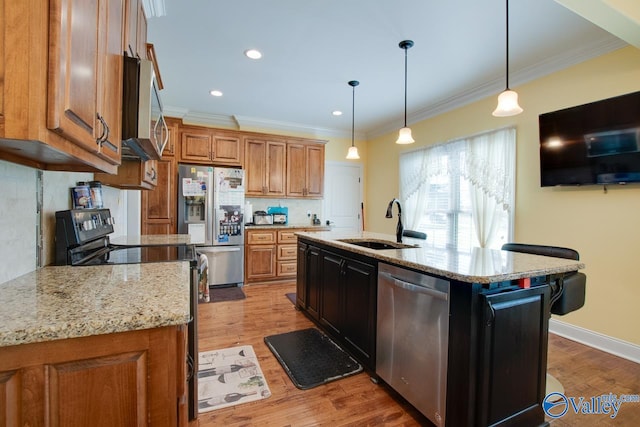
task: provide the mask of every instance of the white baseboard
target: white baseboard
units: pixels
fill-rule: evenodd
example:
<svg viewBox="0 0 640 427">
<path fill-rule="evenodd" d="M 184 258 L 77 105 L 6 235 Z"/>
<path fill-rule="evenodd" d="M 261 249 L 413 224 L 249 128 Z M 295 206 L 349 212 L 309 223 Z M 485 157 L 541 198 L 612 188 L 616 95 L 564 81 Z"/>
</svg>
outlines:
<svg viewBox="0 0 640 427">
<path fill-rule="evenodd" d="M 549 332 L 580 343 L 635 362 L 640 364 L 640 346 L 601 334 L 576 326 L 551 318 L 549 324 Z"/>
</svg>

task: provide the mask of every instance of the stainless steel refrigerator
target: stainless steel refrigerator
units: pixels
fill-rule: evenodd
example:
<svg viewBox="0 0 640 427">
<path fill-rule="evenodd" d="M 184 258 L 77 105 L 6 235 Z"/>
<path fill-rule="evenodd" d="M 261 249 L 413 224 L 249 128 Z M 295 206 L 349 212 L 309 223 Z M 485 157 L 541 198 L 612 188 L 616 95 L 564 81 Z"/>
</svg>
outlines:
<svg viewBox="0 0 640 427">
<path fill-rule="evenodd" d="M 191 235 L 191 243 L 196 244 L 198 253 L 207 256 L 209 286 L 242 286 L 244 282 L 244 171 L 240 169 L 180 164 L 179 168 L 178 197 L 178 233 Z"/>
</svg>

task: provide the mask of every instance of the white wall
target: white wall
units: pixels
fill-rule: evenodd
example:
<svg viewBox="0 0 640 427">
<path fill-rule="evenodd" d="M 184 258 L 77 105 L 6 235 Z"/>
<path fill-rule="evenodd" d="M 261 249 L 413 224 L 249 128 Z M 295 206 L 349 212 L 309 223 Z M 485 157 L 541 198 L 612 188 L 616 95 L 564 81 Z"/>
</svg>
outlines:
<svg viewBox="0 0 640 427">
<path fill-rule="evenodd" d="M 640 89 L 640 49 L 626 47 L 514 88 L 519 94 L 524 113 L 513 117 L 496 118 L 491 115 L 496 103 L 496 95 L 411 125 L 416 145 L 408 147 L 394 145 L 395 133 L 388 134 L 367 142 L 369 171 L 365 179 L 368 203 L 366 212 L 367 230 L 392 234 L 395 223 L 381 215 L 390 199 L 398 193 L 398 160 L 401 152 L 500 127 L 514 125 L 517 129 L 515 242 L 575 247 L 586 266 L 587 284 L 585 307 L 561 317 L 564 323 L 640 346 L 640 314 L 638 310 L 639 291 L 636 265 L 640 251 L 640 185 L 610 186 L 606 194 L 600 186 L 540 188 L 538 114 L 636 91 Z"/>
</svg>

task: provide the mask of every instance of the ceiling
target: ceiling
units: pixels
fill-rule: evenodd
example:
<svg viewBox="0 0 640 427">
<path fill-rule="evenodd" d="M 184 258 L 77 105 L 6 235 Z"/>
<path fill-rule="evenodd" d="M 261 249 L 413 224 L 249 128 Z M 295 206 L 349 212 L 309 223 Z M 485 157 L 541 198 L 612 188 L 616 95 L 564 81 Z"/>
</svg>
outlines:
<svg viewBox="0 0 640 427">
<path fill-rule="evenodd" d="M 409 38 L 416 43 L 408 52 L 408 73 L 407 120 L 409 124 L 487 96 L 496 95 L 505 89 L 505 0 L 315 0 L 213 0 L 165 0 L 166 16 L 148 18 L 148 41 L 154 45 L 165 89 L 161 92 L 166 115 L 183 118 L 186 122 L 251 130 L 266 129 L 293 131 L 330 136 L 351 137 L 352 90 L 347 81 L 357 80 L 361 83 L 355 90 L 355 129 L 359 138 L 374 137 L 402 127 L 404 106 L 404 52 L 397 43 Z M 510 46 L 509 83 L 516 90 L 520 84 L 626 45 L 617 37 L 553 0 L 512 0 L 509 5 Z M 261 60 L 250 60 L 242 53 L 250 48 L 257 48 L 264 54 Z M 213 89 L 223 91 L 223 97 L 212 97 L 208 92 Z M 337 118 L 330 113 L 339 109 L 345 113 Z M 520 103 L 526 110 L 526 98 Z"/>
</svg>

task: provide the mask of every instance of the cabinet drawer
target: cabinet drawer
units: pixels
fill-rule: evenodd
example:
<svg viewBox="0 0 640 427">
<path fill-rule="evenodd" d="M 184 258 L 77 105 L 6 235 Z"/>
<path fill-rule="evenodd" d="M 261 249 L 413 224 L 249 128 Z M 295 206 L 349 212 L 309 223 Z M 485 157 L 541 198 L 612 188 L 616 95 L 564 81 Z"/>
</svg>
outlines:
<svg viewBox="0 0 640 427">
<path fill-rule="evenodd" d="M 294 261 L 277 261 L 277 276 L 280 277 L 296 276 L 297 268 L 297 263 L 294 259 Z"/>
<path fill-rule="evenodd" d="M 252 230 L 247 233 L 247 242 L 249 245 L 256 244 L 276 244 L 276 234 L 275 230 Z"/>
<path fill-rule="evenodd" d="M 279 245 L 278 247 L 277 256 L 278 260 L 295 260 L 297 255 L 297 246 L 295 245 Z"/>
<path fill-rule="evenodd" d="M 296 231 L 288 230 L 279 230 L 278 233 L 278 243 L 296 243 L 297 241 L 297 237 L 295 234 Z"/>
</svg>

